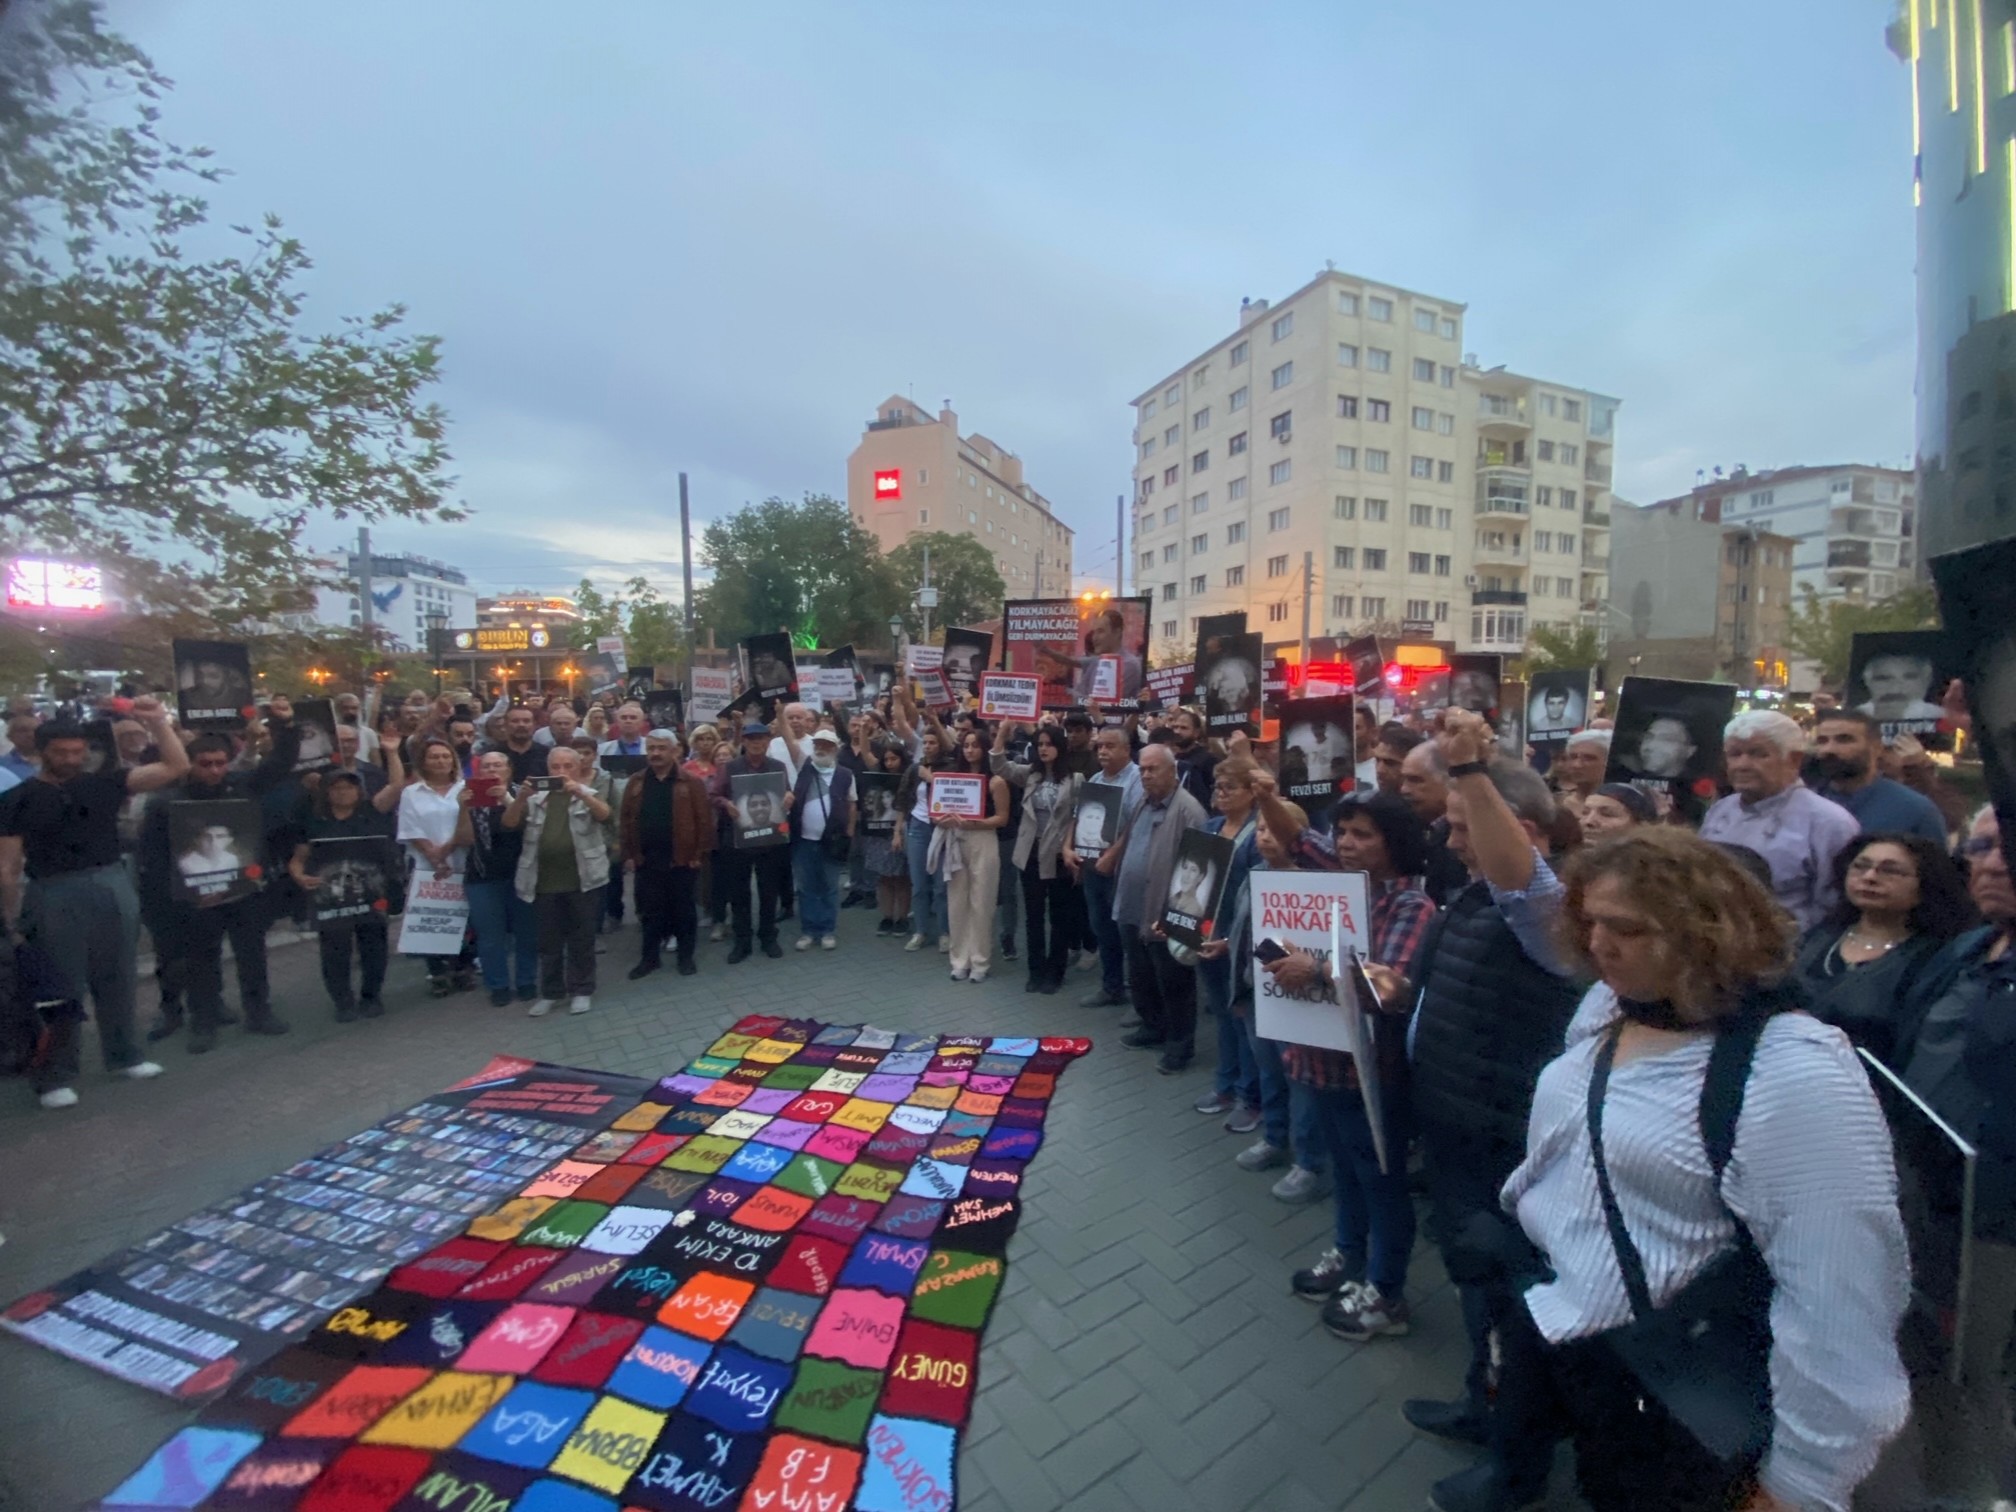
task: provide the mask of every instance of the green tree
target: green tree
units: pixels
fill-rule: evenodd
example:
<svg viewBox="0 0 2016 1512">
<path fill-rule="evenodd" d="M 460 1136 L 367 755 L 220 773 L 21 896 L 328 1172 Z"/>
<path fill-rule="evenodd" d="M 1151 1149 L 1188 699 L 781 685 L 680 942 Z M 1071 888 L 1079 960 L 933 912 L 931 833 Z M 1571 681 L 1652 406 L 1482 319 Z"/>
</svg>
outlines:
<svg viewBox="0 0 2016 1512">
<path fill-rule="evenodd" d="M 622 602 L 620 598 L 604 595 L 593 585 L 592 581 L 584 577 L 580 582 L 573 596 L 579 618 L 569 631 L 569 645 L 576 650 L 593 650 L 597 638 L 622 634 Z"/>
<path fill-rule="evenodd" d="M 1546 624 L 1534 625 L 1530 631 L 1523 664 L 1528 672 L 1595 667 L 1603 661 L 1603 649 L 1595 626 L 1578 623 L 1566 628 Z"/>
<path fill-rule="evenodd" d="M 397 305 L 314 333 L 303 328 L 305 250 L 272 218 L 224 236 L 209 224 L 203 189 L 221 176 L 203 149 L 182 149 L 159 133 L 160 101 L 170 86 L 143 52 L 105 27 L 97 0 L 15 0 L 0 53 L 0 543 L 100 562 L 135 609 L 191 611 L 219 628 L 256 622 L 300 604 L 302 586 L 319 578 L 301 537 L 310 518 L 460 520 L 462 511 L 445 503 L 445 415 L 422 397 L 439 373 L 435 338 L 403 334 Z"/>
<path fill-rule="evenodd" d="M 922 612 L 914 603 L 915 592 L 923 583 L 923 553 L 929 549 L 931 581 L 940 598 L 930 617 L 935 634 L 943 626 L 968 625 L 1000 617 L 1007 590 L 991 552 L 975 537 L 939 532 L 913 534 L 887 554 L 887 564 L 909 602 L 904 611 L 909 634 L 922 632 Z"/>
<path fill-rule="evenodd" d="M 825 495 L 808 495 L 797 505 L 775 497 L 706 525 L 701 554 L 713 577 L 696 602 L 696 623 L 711 628 L 719 644 L 727 646 L 746 635 L 784 630 L 826 646 L 886 642 L 888 618 L 905 599 L 874 536 L 856 525 L 844 503 Z"/>
<path fill-rule="evenodd" d="M 1929 585 L 1913 585 L 1885 599 L 1863 602 L 1841 599 L 1822 599 L 1810 585 L 1801 585 L 1800 602 L 1790 616 L 1786 644 L 1799 658 L 1817 663 L 1823 685 L 1838 690 L 1847 679 L 1854 633 L 1935 628 L 1939 623 L 1935 593 Z"/>
<path fill-rule="evenodd" d="M 685 640 L 681 613 L 678 606 L 663 599 L 652 584 L 640 574 L 625 583 L 625 633 L 629 661 L 634 665 L 647 665 L 656 668 L 661 682 L 666 682 L 685 656 Z"/>
</svg>

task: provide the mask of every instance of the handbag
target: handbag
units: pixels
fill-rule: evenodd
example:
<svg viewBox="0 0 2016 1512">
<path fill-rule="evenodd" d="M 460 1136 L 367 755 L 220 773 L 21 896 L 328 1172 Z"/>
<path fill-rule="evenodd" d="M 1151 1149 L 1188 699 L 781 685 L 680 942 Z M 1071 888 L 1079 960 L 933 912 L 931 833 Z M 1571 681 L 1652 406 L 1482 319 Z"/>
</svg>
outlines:
<svg viewBox="0 0 2016 1512">
<path fill-rule="evenodd" d="M 848 834 L 836 832 L 831 825 L 831 812 L 828 797 L 829 786 L 820 783 L 815 775 L 814 784 L 818 791 L 825 823 L 819 842 L 822 857 L 827 861 L 844 865 L 849 858 L 853 838 Z"/>
<path fill-rule="evenodd" d="M 1759 1463 L 1771 1440 L 1774 1423 L 1769 1372 L 1772 1277 L 1747 1227 L 1732 1212 L 1737 1241 L 1662 1306 L 1653 1306 L 1640 1253 L 1626 1229 L 1604 1159 L 1601 1131 L 1603 1102 L 1622 1027 L 1621 1021 L 1607 1035 L 1598 1053 L 1587 1097 L 1592 1157 L 1608 1231 L 1633 1312 L 1633 1320 L 1599 1335 L 1650 1396 L 1732 1475 Z M 1743 1013 L 1718 1033 L 1703 1083 L 1698 1117 L 1718 1196 L 1733 1144 L 1750 1067 L 1769 1012 Z"/>
</svg>

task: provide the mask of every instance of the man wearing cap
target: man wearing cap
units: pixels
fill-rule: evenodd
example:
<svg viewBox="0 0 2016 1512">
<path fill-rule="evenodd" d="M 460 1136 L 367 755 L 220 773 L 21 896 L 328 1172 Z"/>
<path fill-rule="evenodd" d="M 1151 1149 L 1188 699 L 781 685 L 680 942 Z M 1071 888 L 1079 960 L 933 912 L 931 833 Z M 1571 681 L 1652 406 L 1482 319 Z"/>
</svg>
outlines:
<svg viewBox="0 0 2016 1512">
<path fill-rule="evenodd" d="M 672 729 L 652 729 L 645 738 L 645 769 L 627 781 L 619 811 L 619 845 L 623 868 L 634 876 L 635 899 L 643 936 L 640 960 L 628 975 L 634 981 L 657 971 L 665 938 L 677 938 L 677 969 L 681 975 L 694 975 L 698 926 L 695 890 L 700 871 L 714 847 L 716 825 L 705 786 L 680 764 L 681 742 Z"/>
<path fill-rule="evenodd" d="M 788 849 L 781 847 L 730 851 L 722 873 L 728 892 L 734 943 L 727 960 L 732 966 L 748 958 L 757 942 L 769 958 L 782 956 L 777 933 L 778 902 L 788 865 Z M 753 720 L 741 726 L 741 754 L 720 764 L 709 787 L 716 809 L 727 817 L 732 830 L 736 817 L 733 782 L 735 776 L 763 773 L 788 774 L 784 763 L 767 755 L 773 731 L 768 725 Z M 757 918 L 752 932 L 750 890 L 752 880 L 757 889 Z M 787 814 L 794 798 L 786 794 Z"/>
<path fill-rule="evenodd" d="M 820 726 L 809 733 L 809 759 L 799 768 L 794 784 L 791 810 L 797 820 L 790 848 L 801 933 L 795 948 L 808 951 L 816 940 L 826 951 L 836 948 L 839 869 L 855 827 L 855 791 L 853 771 L 839 763 L 840 741 L 836 731 Z"/>
</svg>

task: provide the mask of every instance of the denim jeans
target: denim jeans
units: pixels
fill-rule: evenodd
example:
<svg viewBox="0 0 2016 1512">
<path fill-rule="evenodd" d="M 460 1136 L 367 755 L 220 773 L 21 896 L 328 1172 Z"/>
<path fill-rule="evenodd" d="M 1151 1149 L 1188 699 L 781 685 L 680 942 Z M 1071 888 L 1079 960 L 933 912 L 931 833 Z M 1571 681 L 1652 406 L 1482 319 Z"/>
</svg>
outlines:
<svg viewBox="0 0 2016 1512">
<path fill-rule="evenodd" d="M 1022 910 L 1020 871 L 1013 865 L 1014 835 L 1012 831 L 1004 829 L 998 833 L 998 895 L 995 922 L 995 934 L 1004 946 L 1013 946 L 1017 937 L 1018 923 Z"/>
<path fill-rule="evenodd" d="M 1285 1074 L 1279 1043 L 1257 1036 L 1251 1000 L 1239 1003 L 1241 1027 L 1251 1047 L 1256 1068 L 1265 1141 L 1290 1150 L 1295 1164 L 1311 1171 L 1324 1171 L 1328 1164 L 1327 1144 L 1315 1109 L 1307 1097 L 1298 1093 Z"/>
<path fill-rule="evenodd" d="M 1232 964 L 1230 959 L 1200 960 L 1196 968 L 1197 986 L 1203 1008 L 1216 1020 L 1217 1060 L 1213 1089 L 1222 1097 L 1232 1097 L 1245 1106 L 1257 1109 L 1261 1104 L 1257 1063 L 1242 1024 L 1231 1008 Z"/>
<path fill-rule="evenodd" d="M 1099 956 L 1102 986 L 1110 995 L 1119 996 L 1126 991 L 1124 945 L 1120 928 L 1113 917 L 1116 884 L 1114 879 L 1100 874 L 1089 860 L 1080 869 L 1087 910 Z"/>
<path fill-rule="evenodd" d="M 791 842 L 791 861 L 801 933 L 814 939 L 833 934 L 837 928 L 839 864 L 826 858 L 823 841 L 795 837 Z"/>
<path fill-rule="evenodd" d="M 538 988 L 539 946 L 535 907 L 516 897 L 515 883 L 507 878 L 467 883 L 465 888 L 483 983 L 488 990 L 534 991 Z"/>
<path fill-rule="evenodd" d="M 1416 1216 L 1409 1191 L 1407 1169 L 1408 1126 L 1403 1097 L 1385 1111 L 1388 1169 L 1381 1171 L 1365 1102 L 1357 1090 L 1298 1085 L 1295 1090 L 1315 1112 L 1332 1160 L 1336 1215 L 1335 1242 L 1339 1251 L 1367 1255 L 1367 1279 L 1384 1293 L 1397 1295 L 1403 1292 L 1416 1230 Z"/>
<path fill-rule="evenodd" d="M 934 828 L 930 823 L 911 818 L 906 821 L 905 844 L 912 890 L 912 931 L 933 943 L 941 936 L 950 934 L 946 894 L 941 876 L 927 871 L 926 862 Z"/>
</svg>

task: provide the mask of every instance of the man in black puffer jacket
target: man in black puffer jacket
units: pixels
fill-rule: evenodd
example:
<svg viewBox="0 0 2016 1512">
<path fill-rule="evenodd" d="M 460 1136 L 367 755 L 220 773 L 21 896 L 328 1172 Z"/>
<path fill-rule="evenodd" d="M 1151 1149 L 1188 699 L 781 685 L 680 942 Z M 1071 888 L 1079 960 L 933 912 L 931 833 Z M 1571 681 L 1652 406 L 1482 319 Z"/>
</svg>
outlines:
<svg viewBox="0 0 2016 1512">
<path fill-rule="evenodd" d="M 1515 1305 L 1532 1250 L 1499 1202 L 1502 1185 L 1524 1157 L 1532 1096 L 1539 1071 L 1558 1053 L 1581 992 L 1560 963 L 1551 936 L 1565 891 L 1544 857 L 1544 834 L 1554 818 L 1554 801 L 1540 775 L 1523 765 L 1494 759 L 1490 730 L 1475 713 L 1447 711 L 1436 755 L 1447 776 L 1448 847 L 1469 868 L 1470 882 L 1450 897 L 1424 947 L 1411 1043 L 1413 1109 L 1422 1144 L 1431 1203 L 1430 1228 L 1459 1291 L 1473 1352 L 1464 1398 L 1454 1402 L 1410 1401 L 1402 1408 L 1409 1422 L 1423 1431 L 1493 1449 L 1492 1458 L 1435 1486 L 1430 1503 L 1446 1512 L 1503 1512 L 1541 1500 L 1552 1455 L 1553 1434 L 1521 1422 L 1515 1384 L 1500 1369 L 1494 1391 L 1492 1333 L 1507 1308 Z"/>
</svg>

